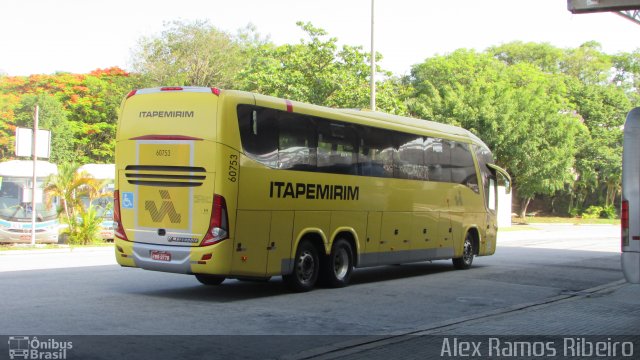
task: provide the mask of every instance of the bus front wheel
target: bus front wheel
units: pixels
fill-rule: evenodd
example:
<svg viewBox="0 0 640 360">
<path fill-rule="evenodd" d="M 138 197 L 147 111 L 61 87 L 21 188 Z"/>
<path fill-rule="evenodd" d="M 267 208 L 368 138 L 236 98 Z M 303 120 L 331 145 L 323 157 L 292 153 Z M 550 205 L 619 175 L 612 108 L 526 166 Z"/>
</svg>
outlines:
<svg viewBox="0 0 640 360">
<path fill-rule="evenodd" d="M 196 279 L 201 283 L 205 285 L 216 286 L 221 284 L 225 279 L 225 277 L 221 276 L 205 274 L 195 274 Z"/>
<path fill-rule="evenodd" d="M 283 280 L 290 289 L 297 292 L 304 292 L 312 290 L 317 280 L 320 267 L 319 264 L 319 257 L 317 248 L 310 241 L 302 241 L 299 245 L 294 259 L 293 270 L 292 274 L 283 275 Z"/>
<path fill-rule="evenodd" d="M 473 243 L 473 238 L 471 233 L 467 233 L 464 241 L 463 248 L 463 252 L 461 258 L 453 258 L 453 264 L 455 268 L 461 270 L 465 270 L 470 268 L 473 262 L 475 251 Z"/>
<path fill-rule="evenodd" d="M 337 239 L 334 244 L 331 252 L 327 259 L 323 262 L 322 277 L 323 283 L 331 287 L 337 288 L 346 286 L 349 282 L 353 268 L 353 254 L 351 245 L 344 239 Z"/>
</svg>

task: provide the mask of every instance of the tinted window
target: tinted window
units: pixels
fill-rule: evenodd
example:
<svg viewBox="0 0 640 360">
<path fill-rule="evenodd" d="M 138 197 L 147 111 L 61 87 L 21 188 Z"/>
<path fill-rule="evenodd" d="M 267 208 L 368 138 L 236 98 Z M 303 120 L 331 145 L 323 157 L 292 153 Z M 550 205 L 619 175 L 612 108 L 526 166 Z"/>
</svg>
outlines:
<svg viewBox="0 0 640 360">
<path fill-rule="evenodd" d="M 278 122 L 279 133 L 278 140 L 278 168 L 285 169 L 308 171 L 315 171 L 316 167 L 315 125 L 312 119 L 308 117 L 291 113 L 281 113 Z"/>
<path fill-rule="evenodd" d="M 425 157 L 425 161 L 428 172 L 428 179 L 432 181 L 449 182 L 451 181 L 451 170 L 450 166 L 451 160 L 451 148 L 452 144 L 450 141 L 437 138 L 428 137 L 424 139 Z"/>
<path fill-rule="evenodd" d="M 240 105 L 238 108 L 238 118 L 242 144 L 244 152 L 250 157 L 265 165 L 272 167 L 277 167 L 278 163 L 278 136 L 277 111 L 271 109 L 257 108 L 247 105 Z"/>
<path fill-rule="evenodd" d="M 368 127 L 362 129 L 361 135 L 362 137 L 362 145 L 360 161 L 361 164 L 360 169 L 362 175 L 380 177 L 393 177 L 393 156 L 395 151 L 393 143 L 393 137 L 391 131 Z"/>
<path fill-rule="evenodd" d="M 398 148 L 394 162 L 394 174 L 395 178 L 422 180 L 428 180 L 427 171 L 424 159 L 424 147 L 423 138 L 420 136 L 412 135 L 401 133 L 396 133 L 396 143 L 398 144 Z"/>
<path fill-rule="evenodd" d="M 475 152 L 480 164 L 483 187 L 489 186 L 488 180 L 492 173 L 486 165 L 493 162 L 491 152 L 486 148 L 433 137 L 428 137 L 335 121 L 277 110 L 246 105 L 238 105 L 238 118 L 243 148 L 246 155 L 269 167 L 283 169 L 341 174 L 460 183 L 479 193 L 478 179 L 471 149 Z"/>
<path fill-rule="evenodd" d="M 340 123 L 323 120 L 317 120 L 317 161 L 318 171 L 330 173 L 358 175 L 358 137 L 354 128 L 347 124 Z"/>
<path fill-rule="evenodd" d="M 477 177 L 475 166 L 471 152 L 469 149 L 469 145 L 457 142 L 453 142 L 451 157 L 451 170 L 452 182 L 462 184 L 469 187 L 476 192 L 479 192 Z"/>
</svg>

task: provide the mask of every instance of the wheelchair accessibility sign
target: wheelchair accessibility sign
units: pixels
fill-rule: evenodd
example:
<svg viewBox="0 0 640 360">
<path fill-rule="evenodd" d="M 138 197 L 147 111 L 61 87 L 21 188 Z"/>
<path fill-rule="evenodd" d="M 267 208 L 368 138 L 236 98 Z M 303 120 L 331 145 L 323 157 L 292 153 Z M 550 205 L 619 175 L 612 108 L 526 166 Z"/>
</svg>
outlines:
<svg viewBox="0 0 640 360">
<path fill-rule="evenodd" d="M 121 204 L 122 208 L 129 209 L 133 209 L 134 207 L 134 193 L 132 192 L 123 192 L 122 195 L 122 200 Z"/>
</svg>

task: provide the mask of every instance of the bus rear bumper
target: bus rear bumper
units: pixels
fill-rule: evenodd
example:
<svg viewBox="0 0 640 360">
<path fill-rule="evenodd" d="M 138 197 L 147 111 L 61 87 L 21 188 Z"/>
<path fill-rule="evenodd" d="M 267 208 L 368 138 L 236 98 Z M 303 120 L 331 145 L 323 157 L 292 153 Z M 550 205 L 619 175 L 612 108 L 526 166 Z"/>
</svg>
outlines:
<svg viewBox="0 0 640 360">
<path fill-rule="evenodd" d="M 121 266 L 130 267 L 136 267 L 148 270 L 177 273 L 190 274 L 196 273 L 222 275 L 228 274 L 230 263 L 227 256 L 222 255 L 228 253 L 232 242 L 225 241 L 216 245 L 201 247 L 173 246 L 132 242 L 115 238 L 115 252 L 117 261 Z"/>
<path fill-rule="evenodd" d="M 119 265 L 136 267 L 148 270 L 177 273 L 191 274 L 191 247 L 167 246 L 154 244 L 138 243 L 130 242 L 116 239 L 116 254 Z"/>
</svg>

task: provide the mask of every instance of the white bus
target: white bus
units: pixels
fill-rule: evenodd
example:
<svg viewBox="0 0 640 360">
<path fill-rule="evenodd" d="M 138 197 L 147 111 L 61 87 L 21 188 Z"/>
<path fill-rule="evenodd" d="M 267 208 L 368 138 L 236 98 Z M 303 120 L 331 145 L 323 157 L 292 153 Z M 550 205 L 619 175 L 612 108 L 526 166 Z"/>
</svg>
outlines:
<svg viewBox="0 0 640 360">
<path fill-rule="evenodd" d="M 93 200 L 89 205 L 89 198 L 85 196 L 82 197 L 82 201 L 85 208 L 92 206 L 97 211 L 97 215 L 102 218 L 102 221 L 99 233 L 100 238 L 111 242 L 114 238 L 113 215 L 113 196 L 114 184 L 115 164 L 84 164 L 77 169 L 78 173 L 84 172 L 97 180 L 106 182 L 105 186 L 101 189 L 102 196 Z M 110 194 L 107 196 L 103 195 Z"/>
<path fill-rule="evenodd" d="M 13 160 L 0 163 L 0 243 L 30 243 L 32 227 L 32 200 L 33 162 L 29 160 Z M 58 230 L 59 224 L 57 210 L 57 199 L 53 199 L 53 204 L 47 208 L 43 190 L 45 181 L 49 175 L 57 174 L 57 165 L 44 161 L 37 161 L 36 172 L 37 183 L 36 192 L 36 214 L 35 237 L 37 243 L 58 243 Z"/>
<path fill-rule="evenodd" d="M 629 112 L 626 119 L 624 130 L 622 172 L 622 198 L 621 221 L 621 247 L 622 253 L 621 260 L 623 272 L 628 282 L 635 283 L 640 283 L 640 163 L 640 106 Z"/>
</svg>

